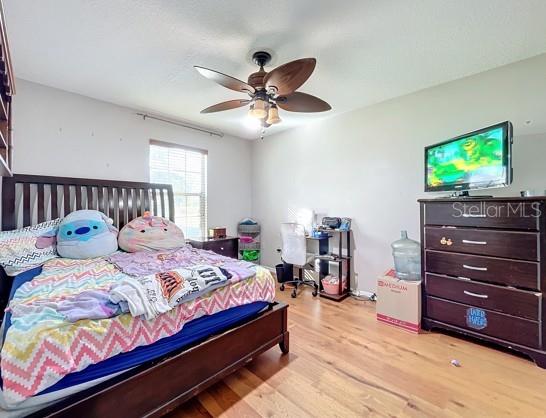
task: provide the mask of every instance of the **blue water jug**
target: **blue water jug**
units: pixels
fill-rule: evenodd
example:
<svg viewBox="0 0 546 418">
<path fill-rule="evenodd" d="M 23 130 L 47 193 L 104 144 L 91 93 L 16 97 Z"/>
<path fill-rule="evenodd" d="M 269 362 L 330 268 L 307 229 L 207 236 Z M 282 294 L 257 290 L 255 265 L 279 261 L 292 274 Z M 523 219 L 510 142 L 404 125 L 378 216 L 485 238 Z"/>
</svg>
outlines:
<svg viewBox="0 0 546 418">
<path fill-rule="evenodd" d="M 394 260 L 396 275 L 399 279 L 406 280 L 421 280 L 421 250 L 419 242 L 409 239 L 406 231 L 402 230 L 401 233 L 401 239 L 391 243 Z"/>
</svg>

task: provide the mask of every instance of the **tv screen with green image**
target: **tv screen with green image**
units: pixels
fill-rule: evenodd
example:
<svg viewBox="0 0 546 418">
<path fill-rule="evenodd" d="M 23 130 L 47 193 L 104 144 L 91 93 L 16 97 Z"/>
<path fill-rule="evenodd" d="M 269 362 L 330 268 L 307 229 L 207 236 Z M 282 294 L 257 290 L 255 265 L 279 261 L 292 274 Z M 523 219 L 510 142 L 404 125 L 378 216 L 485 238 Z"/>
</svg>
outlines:
<svg viewBox="0 0 546 418">
<path fill-rule="evenodd" d="M 508 121 L 500 124 L 464 135 L 426 148 L 425 153 L 426 172 L 425 177 L 425 191 L 437 191 L 464 190 L 504 186 L 510 183 L 510 161 L 511 125 Z"/>
</svg>

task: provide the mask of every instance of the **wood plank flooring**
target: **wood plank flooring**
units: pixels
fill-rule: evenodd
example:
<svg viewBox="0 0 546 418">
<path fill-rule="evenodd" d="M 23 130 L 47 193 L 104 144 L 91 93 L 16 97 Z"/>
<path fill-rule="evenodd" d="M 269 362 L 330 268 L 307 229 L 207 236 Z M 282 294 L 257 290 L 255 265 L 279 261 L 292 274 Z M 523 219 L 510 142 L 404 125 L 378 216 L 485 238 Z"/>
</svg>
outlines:
<svg viewBox="0 0 546 418">
<path fill-rule="evenodd" d="M 376 322 L 373 303 L 350 298 L 340 303 L 312 297 L 310 290 L 303 290 L 297 299 L 291 299 L 289 291 L 277 293 L 278 299 L 289 303 L 290 355 L 282 356 L 278 348 L 274 348 L 254 360 L 245 367 L 171 413 L 168 418 L 205 417 L 410 417 L 501 417 L 505 416 L 528 417 L 546 417 L 546 370 L 540 369 L 529 360 L 469 341 L 436 332 L 416 335 Z M 455 367 L 450 364 L 451 359 L 459 360 L 462 367 Z"/>
</svg>

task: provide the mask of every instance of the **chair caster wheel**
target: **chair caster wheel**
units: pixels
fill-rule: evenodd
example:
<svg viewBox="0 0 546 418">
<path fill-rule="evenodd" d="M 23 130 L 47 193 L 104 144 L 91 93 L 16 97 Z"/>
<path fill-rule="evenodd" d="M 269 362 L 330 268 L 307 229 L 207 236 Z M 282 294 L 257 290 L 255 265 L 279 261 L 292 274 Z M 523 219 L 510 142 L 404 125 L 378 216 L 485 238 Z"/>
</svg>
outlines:
<svg viewBox="0 0 546 418">
<path fill-rule="evenodd" d="M 294 289 L 291 294 L 292 299 L 293 298 L 296 298 L 297 294 L 295 289 Z"/>
<path fill-rule="evenodd" d="M 280 287 L 280 291 L 284 291 L 285 289 L 285 288 L 284 284 L 281 284 Z"/>
<path fill-rule="evenodd" d="M 318 291 L 316 289 L 314 290 L 313 290 L 312 294 L 315 298 L 318 294 Z"/>
</svg>

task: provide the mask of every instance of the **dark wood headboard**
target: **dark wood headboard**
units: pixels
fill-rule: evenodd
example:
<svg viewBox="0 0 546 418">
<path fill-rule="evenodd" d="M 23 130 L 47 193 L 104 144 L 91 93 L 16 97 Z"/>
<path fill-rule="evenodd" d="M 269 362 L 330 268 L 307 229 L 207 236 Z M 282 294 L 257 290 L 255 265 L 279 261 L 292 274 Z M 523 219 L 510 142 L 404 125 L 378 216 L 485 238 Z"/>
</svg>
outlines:
<svg viewBox="0 0 546 418">
<path fill-rule="evenodd" d="M 74 178 L 17 174 L 12 177 L 3 177 L 2 182 L 2 230 L 7 231 L 65 216 L 72 211 L 80 209 L 93 209 L 101 211 L 114 220 L 114 225 L 121 229 L 127 222 L 149 210 L 154 214 L 174 220 L 174 198 L 172 186 L 167 184 Z M 0 317 L 7 303 L 12 282 L 0 266 Z"/>
<path fill-rule="evenodd" d="M 17 174 L 12 177 L 4 177 L 2 181 L 2 231 L 11 230 L 64 216 L 75 210 L 84 209 L 93 209 L 101 211 L 114 220 L 114 225 L 121 228 L 132 219 L 142 215 L 144 211 L 149 210 L 152 214 L 168 218 L 174 222 L 174 199 L 172 186 L 168 184 L 74 178 Z"/>
</svg>

